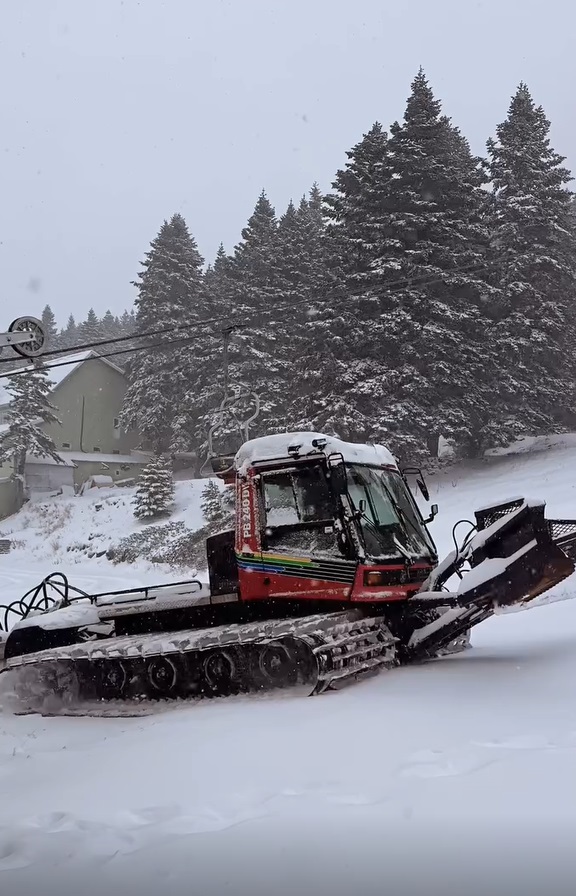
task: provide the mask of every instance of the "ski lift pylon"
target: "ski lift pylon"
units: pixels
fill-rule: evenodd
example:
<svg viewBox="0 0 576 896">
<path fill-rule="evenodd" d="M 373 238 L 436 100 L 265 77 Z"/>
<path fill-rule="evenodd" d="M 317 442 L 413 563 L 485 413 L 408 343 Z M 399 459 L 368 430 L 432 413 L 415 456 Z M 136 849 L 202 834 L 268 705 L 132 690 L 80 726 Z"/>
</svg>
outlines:
<svg viewBox="0 0 576 896">
<path fill-rule="evenodd" d="M 224 396 L 216 412 L 214 422 L 208 431 L 207 440 L 207 456 L 200 472 L 204 475 L 209 472 L 227 481 L 234 476 L 234 455 L 241 444 L 249 439 L 250 426 L 259 416 L 261 403 L 259 394 L 245 383 L 241 382 L 231 389 L 229 382 L 229 364 L 228 351 L 231 334 L 235 330 L 246 325 L 234 324 L 222 330 L 223 340 Z M 217 451 L 215 447 L 215 434 L 223 428 L 227 419 L 233 423 L 232 429 L 240 434 L 240 442 L 233 451 Z M 251 412 L 246 416 L 247 409 L 252 406 Z"/>
</svg>

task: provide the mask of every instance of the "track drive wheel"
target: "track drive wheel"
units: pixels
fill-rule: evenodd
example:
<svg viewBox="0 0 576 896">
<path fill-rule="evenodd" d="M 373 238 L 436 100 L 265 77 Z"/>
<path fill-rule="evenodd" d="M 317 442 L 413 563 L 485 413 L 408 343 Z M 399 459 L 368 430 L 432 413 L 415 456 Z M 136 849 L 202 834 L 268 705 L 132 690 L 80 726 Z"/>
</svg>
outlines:
<svg viewBox="0 0 576 896">
<path fill-rule="evenodd" d="M 180 690 L 181 678 L 177 664 L 173 659 L 165 656 L 158 656 L 149 660 L 146 665 L 146 676 L 147 682 L 150 688 L 151 695 L 161 698 L 172 698 L 177 696 Z"/>
<path fill-rule="evenodd" d="M 252 661 L 252 666 L 251 670 L 254 681 L 258 688 L 269 689 L 288 687 L 296 685 L 298 680 L 298 661 L 296 656 L 290 649 L 288 645 L 281 641 L 277 641 L 255 646 Z"/>
<path fill-rule="evenodd" d="M 107 700 L 116 699 L 121 699 L 125 694 L 128 682 L 128 673 L 124 664 L 119 660 L 107 660 L 99 664 L 98 675 L 98 693 L 101 699 Z"/>
<path fill-rule="evenodd" d="M 240 688 L 241 668 L 239 658 L 236 651 L 229 649 L 217 648 L 209 651 L 202 663 L 202 673 L 205 690 L 212 696 L 227 696 L 238 692 Z"/>
</svg>

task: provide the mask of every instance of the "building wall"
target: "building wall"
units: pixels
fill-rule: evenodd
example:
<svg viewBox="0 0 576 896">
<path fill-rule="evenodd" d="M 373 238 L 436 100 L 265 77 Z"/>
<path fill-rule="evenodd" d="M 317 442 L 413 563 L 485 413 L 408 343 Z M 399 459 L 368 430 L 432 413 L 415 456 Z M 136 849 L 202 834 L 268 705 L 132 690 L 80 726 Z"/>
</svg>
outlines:
<svg viewBox="0 0 576 896">
<path fill-rule="evenodd" d="M 24 500 L 24 493 L 21 481 L 14 479 L 4 478 L 0 480 L 0 520 L 1 520 L 17 512 L 23 506 Z"/>
<path fill-rule="evenodd" d="M 95 462 L 76 462 L 76 467 L 73 472 L 74 484 L 79 487 L 90 477 L 98 475 L 110 476 L 115 482 L 121 480 L 133 478 L 137 480 L 140 476 L 145 464 L 136 464 L 116 465 L 107 461 L 104 468 L 103 463 Z M 123 465 L 128 469 L 122 469 Z"/>
<path fill-rule="evenodd" d="M 74 488 L 74 468 L 70 466 L 51 464 L 33 463 L 35 464 L 26 464 L 25 471 L 25 475 L 26 489 L 32 492 L 55 492 L 65 487 Z"/>
<path fill-rule="evenodd" d="M 128 433 L 117 425 L 126 388 L 126 381 L 124 376 L 103 362 L 92 359 L 80 365 L 72 374 L 55 388 L 51 401 L 57 407 L 62 426 L 55 424 L 44 427 L 59 449 L 93 452 L 97 450 L 104 454 L 120 453 L 127 454 L 138 445 L 138 434 L 133 432 Z"/>
</svg>

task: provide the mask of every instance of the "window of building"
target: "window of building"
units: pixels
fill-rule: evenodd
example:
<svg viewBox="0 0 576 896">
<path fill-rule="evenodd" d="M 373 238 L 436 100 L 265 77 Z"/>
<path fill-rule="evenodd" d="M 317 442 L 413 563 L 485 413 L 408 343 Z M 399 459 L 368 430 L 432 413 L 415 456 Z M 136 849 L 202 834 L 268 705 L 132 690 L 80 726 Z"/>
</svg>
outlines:
<svg viewBox="0 0 576 896">
<path fill-rule="evenodd" d="M 71 447 L 71 443 L 67 442 L 63 442 L 62 444 L 62 448 L 65 449 L 70 449 Z"/>
</svg>

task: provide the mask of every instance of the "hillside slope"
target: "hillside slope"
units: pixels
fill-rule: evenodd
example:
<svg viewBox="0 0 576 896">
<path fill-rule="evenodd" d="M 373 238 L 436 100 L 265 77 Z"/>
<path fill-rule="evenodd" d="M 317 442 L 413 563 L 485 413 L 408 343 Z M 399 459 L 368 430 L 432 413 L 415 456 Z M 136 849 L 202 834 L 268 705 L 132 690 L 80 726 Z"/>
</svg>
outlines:
<svg viewBox="0 0 576 896">
<path fill-rule="evenodd" d="M 139 549 L 138 542 L 147 533 L 152 533 L 148 540 L 159 553 L 176 538 L 196 532 L 207 523 L 201 510 L 202 492 L 207 482 L 212 481 L 223 487 L 220 480 L 205 480 L 176 481 L 174 507 L 167 516 L 151 522 L 137 520 L 133 514 L 134 488 L 96 488 L 76 497 L 57 496 L 29 502 L 16 514 L 0 523 L 0 538 L 9 538 L 12 544 L 12 557 L 26 556 L 28 562 L 47 564 L 55 568 L 81 565 L 96 560 L 109 567 L 109 561 L 121 555 L 118 546 L 128 539 L 133 543 L 133 553 L 142 554 L 137 559 L 142 568 L 150 569 L 147 555 L 154 552 Z M 181 564 L 189 573 L 197 564 Z"/>
</svg>

